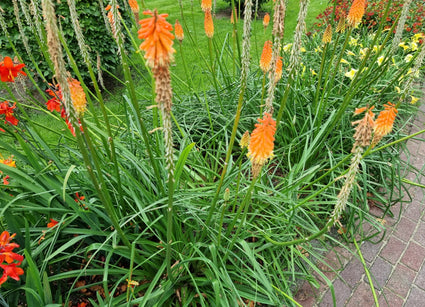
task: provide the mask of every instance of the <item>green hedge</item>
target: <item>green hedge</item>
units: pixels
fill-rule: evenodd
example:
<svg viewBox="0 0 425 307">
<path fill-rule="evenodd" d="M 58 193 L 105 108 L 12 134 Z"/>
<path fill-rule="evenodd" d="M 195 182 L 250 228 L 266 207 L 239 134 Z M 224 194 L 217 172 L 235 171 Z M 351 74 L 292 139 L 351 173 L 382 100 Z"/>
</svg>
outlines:
<svg viewBox="0 0 425 307">
<path fill-rule="evenodd" d="M 98 1 L 90 0 L 76 0 L 76 8 L 80 24 L 85 40 L 85 42 L 88 47 L 93 68 L 97 75 L 97 58 L 100 57 L 102 70 L 115 71 L 120 61 L 117 55 L 117 46 L 112 36 L 105 23 L 101 8 Z M 33 14 L 34 10 L 29 6 L 27 8 L 33 24 L 33 28 L 29 25 L 22 9 L 21 3 L 28 5 L 29 1 L 17 1 L 19 8 L 19 15 L 24 33 L 28 40 L 29 50 L 25 48 L 22 36 L 20 32 L 15 14 L 12 0 L 2 0 L 0 6 L 3 11 L 4 18 L 10 38 L 15 46 L 17 52 L 29 69 L 34 70 L 35 68 L 31 58 L 32 57 L 42 73 L 47 80 L 52 80 L 53 73 L 52 73 L 37 41 L 37 32 L 34 21 L 35 17 Z M 55 1 L 56 11 L 61 28 L 72 55 L 76 62 L 84 80 L 90 83 L 91 81 L 87 68 L 82 58 L 74 30 L 67 1 L 64 0 L 59 3 Z M 17 55 L 13 49 L 5 32 L 0 30 L 0 54 L 3 56 L 10 56 L 12 57 Z M 127 5 L 121 0 L 116 1 L 120 7 L 120 13 L 123 17 L 123 20 L 127 20 L 131 24 L 131 17 L 127 11 L 123 9 Z M 130 51 L 131 47 L 129 39 L 125 39 L 126 45 L 126 49 Z M 33 1 L 38 4 L 38 10 L 41 16 L 41 0 Z M 68 64 L 67 69 L 72 72 L 72 68 Z M 125 30 L 122 34 L 126 35 Z"/>
</svg>

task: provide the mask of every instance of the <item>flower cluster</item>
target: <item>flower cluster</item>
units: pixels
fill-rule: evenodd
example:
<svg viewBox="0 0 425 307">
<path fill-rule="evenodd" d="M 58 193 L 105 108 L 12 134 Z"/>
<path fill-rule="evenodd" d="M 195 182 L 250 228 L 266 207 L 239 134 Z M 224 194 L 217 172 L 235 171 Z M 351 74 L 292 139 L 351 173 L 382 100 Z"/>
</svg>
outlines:
<svg viewBox="0 0 425 307">
<path fill-rule="evenodd" d="M 0 63 L 0 77 L 2 82 L 14 82 L 15 78 L 18 77 L 18 74 L 22 74 L 22 75 L 26 76 L 26 73 L 22 71 L 22 68 L 25 67 L 25 64 L 17 64 L 15 65 L 13 61 L 10 57 L 6 56 Z"/>
<path fill-rule="evenodd" d="M 3 231 L 0 235 L 0 268 L 3 270 L 3 274 L 0 278 L 0 286 L 6 281 L 8 277 L 13 279 L 18 280 L 20 275 L 25 274 L 22 268 L 18 267 L 22 262 L 24 258 L 23 256 L 13 252 L 13 249 L 18 248 L 19 244 L 9 242 L 14 238 L 15 234 L 11 235 L 6 231 Z"/>
<path fill-rule="evenodd" d="M 8 158 L 9 159 L 3 159 L 0 153 L 0 163 L 3 164 L 4 164 L 10 167 L 16 167 L 16 162 L 13 160 L 13 156 Z M 2 171 L 0 171 L 0 175 L 2 175 L 3 176 L 2 180 L 3 184 L 4 185 L 8 185 L 9 183 L 10 176 L 8 175 L 4 175 L 4 176 Z"/>
<path fill-rule="evenodd" d="M 13 125 L 15 126 L 17 125 L 19 121 L 14 115 L 14 110 L 16 107 L 16 103 L 15 103 L 11 106 L 9 102 L 7 101 L 5 101 L 0 103 L 0 115 L 5 115 L 5 124 Z"/>
<path fill-rule="evenodd" d="M 409 15 L 407 18 L 405 25 L 405 32 L 413 34 L 425 32 L 425 25 L 423 22 L 425 19 L 425 5 L 423 0 L 413 0 L 409 9 Z M 379 26 L 389 0 L 369 0 L 361 23 L 363 25 L 369 29 L 374 30 Z M 404 4 L 404 0 L 394 0 L 390 6 L 388 15 L 385 21 L 384 29 L 390 29 L 395 21 L 397 22 Z M 335 13 L 334 18 L 337 22 L 342 18 L 346 17 L 354 3 L 352 0 L 337 0 L 335 3 Z M 333 5 L 326 8 L 324 12 L 315 17 L 318 21 L 314 24 L 314 29 L 319 30 L 331 22 L 334 8 Z M 360 14 L 360 10 L 358 9 L 352 14 L 356 13 Z M 358 17 L 357 15 L 352 15 L 352 17 Z M 356 6 L 356 8 L 360 8 L 360 6 Z"/>
</svg>

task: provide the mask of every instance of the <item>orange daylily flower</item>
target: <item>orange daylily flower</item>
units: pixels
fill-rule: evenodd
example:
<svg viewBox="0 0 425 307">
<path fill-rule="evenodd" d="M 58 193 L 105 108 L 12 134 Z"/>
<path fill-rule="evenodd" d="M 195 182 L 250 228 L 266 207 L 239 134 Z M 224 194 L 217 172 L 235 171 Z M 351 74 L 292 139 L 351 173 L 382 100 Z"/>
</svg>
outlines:
<svg viewBox="0 0 425 307">
<path fill-rule="evenodd" d="M 353 27 L 357 27 L 359 23 L 360 23 L 365 12 L 366 2 L 366 0 L 354 0 L 350 9 L 347 18 L 347 24 Z"/>
<path fill-rule="evenodd" d="M 138 32 L 138 37 L 146 40 L 140 45 L 140 49 L 145 50 L 145 57 L 147 60 L 147 64 L 151 67 L 168 66 L 173 57 L 174 49 L 172 48 L 174 36 L 171 32 L 172 30 L 172 25 L 166 21 L 167 14 L 158 14 L 156 10 L 154 12 L 146 11 L 142 14 L 153 16 L 140 21 L 141 28 Z"/>
<path fill-rule="evenodd" d="M 18 75 L 19 74 L 26 76 L 26 73 L 22 71 L 22 68 L 25 67 L 25 64 L 19 64 L 15 65 L 10 57 L 6 56 L 2 62 L 0 62 L 0 77 L 2 82 L 14 82 L 14 80 Z"/>
<path fill-rule="evenodd" d="M 261 70 L 265 73 L 269 71 L 272 57 L 272 42 L 269 40 L 265 42 L 261 56 L 260 61 L 260 66 Z"/>
</svg>

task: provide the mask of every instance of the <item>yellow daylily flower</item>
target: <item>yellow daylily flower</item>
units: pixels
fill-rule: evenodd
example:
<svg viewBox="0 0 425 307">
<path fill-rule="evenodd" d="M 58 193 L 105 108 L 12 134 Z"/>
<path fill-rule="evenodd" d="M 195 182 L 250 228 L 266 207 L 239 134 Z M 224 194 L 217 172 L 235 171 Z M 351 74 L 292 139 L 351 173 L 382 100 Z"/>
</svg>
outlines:
<svg viewBox="0 0 425 307">
<path fill-rule="evenodd" d="M 404 42 L 400 42 L 402 43 L 399 43 L 399 47 L 403 48 L 405 51 L 411 48 Z"/>
<path fill-rule="evenodd" d="M 404 59 L 405 62 L 407 63 L 411 61 L 413 57 L 413 55 L 412 54 L 408 54 Z"/>
<path fill-rule="evenodd" d="M 286 52 L 290 50 L 292 46 L 292 43 L 288 43 L 290 44 L 286 44 L 283 48 L 283 51 Z"/>
<path fill-rule="evenodd" d="M 419 98 L 413 96 L 409 96 L 411 97 L 411 101 L 410 102 L 411 104 L 415 104 L 419 99 Z"/>
<path fill-rule="evenodd" d="M 352 80 L 353 80 L 355 76 L 358 71 L 357 69 L 353 69 L 353 67 L 350 71 L 346 72 L 344 76 L 345 76 L 351 79 Z"/>
<path fill-rule="evenodd" d="M 381 66 L 384 59 L 384 56 L 380 56 L 380 58 L 379 56 L 377 60 L 378 66 Z"/>
</svg>

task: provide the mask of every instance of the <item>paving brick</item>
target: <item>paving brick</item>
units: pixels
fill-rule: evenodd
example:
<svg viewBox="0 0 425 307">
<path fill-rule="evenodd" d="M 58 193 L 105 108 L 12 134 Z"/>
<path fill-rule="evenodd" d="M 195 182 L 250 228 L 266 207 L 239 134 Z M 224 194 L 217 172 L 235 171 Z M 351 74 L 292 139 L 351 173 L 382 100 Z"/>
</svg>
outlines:
<svg viewBox="0 0 425 307">
<path fill-rule="evenodd" d="M 419 245 L 424 246 L 425 246 L 425 222 L 423 221 L 422 220 L 417 228 L 416 232 L 413 237 L 413 238 Z"/>
<path fill-rule="evenodd" d="M 425 248 L 419 245 L 412 241 L 413 242 L 410 242 L 404 254 L 401 259 L 401 262 L 417 272 L 420 268 L 425 258 Z"/>
<path fill-rule="evenodd" d="M 304 307 L 313 307 L 319 294 L 319 289 L 317 289 L 311 286 L 309 282 L 304 282 L 300 289 L 297 292 L 297 293 L 294 298 L 295 300 L 296 301 Z"/>
<path fill-rule="evenodd" d="M 383 240 L 379 243 L 375 243 L 368 241 L 367 241 L 363 243 L 361 247 L 362 254 L 365 260 L 370 263 L 373 261 L 378 254 L 383 244 Z"/>
<path fill-rule="evenodd" d="M 424 207 L 422 203 L 416 198 L 418 196 L 414 194 L 411 196 L 413 197 L 413 201 L 409 204 L 406 207 L 404 214 L 404 216 L 409 218 L 413 221 L 417 221 L 421 218 L 423 211 Z"/>
<path fill-rule="evenodd" d="M 357 288 L 354 292 L 349 301 L 345 306 L 348 307 L 355 307 L 374 306 L 374 300 L 370 286 L 366 283 L 362 282 Z M 341 305 L 335 305 L 338 306 L 343 306 Z"/>
<path fill-rule="evenodd" d="M 380 257 L 377 257 L 373 264 L 369 270 L 371 275 L 374 286 L 377 289 L 382 289 L 389 277 L 392 270 L 392 266 L 391 264 Z M 365 276 L 364 279 L 367 283 L 368 281 L 367 276 Z"/>
<path fill-rule="evenodd" d="M 355 257 L 353 257 L 353 258 L 350 262 L 344 269 L 341 273 L 340 275 L 343 280 L 351 287 L 361 280 L 362 275 L 364 274 L 364 270 L 360 268 L 362 268 L 362 263 Z"/>
<path fill-rule="evenodd" d="M 338 279 L 333 283 L 335 296 L 336 301 L 334 306 L 331 290 L 329 289 L 324 296 L 322 300 L 318 305 L 320 307 L 324 307 L 345 306 L 345 305 L 346 300 L 350 297 L 352 291 L 351 290 L 348 286 L 339 279 Z"/>
<path fill-rule="evenodd" d="M 402 307 L 404 302 L 404 299 L 400 297 L 387 288 L 384 288 L 384 289 L 381 294 L 378 301 L 380 306 L 385 307 Z"/>
<path fill-rule="evenodd" d="M 425 290 L 425 265 L 423 265 L 421 269 L 420 269 L 418 273 L 415 281 L 415 285 Z"/>
<path fill-rule="evenodd" d="M 387 243 L 381 251 L 379 255 L 388 261 L 393 264 L 395 264 L 405 249 L 407 244 L 404 242 L 400 240 L 395 237 L 390 237 L 390 238 Z"/>
<path fill-rule="evenodd" d="M 397 294 L 404 298 L 406 297 L 409 290 L 416 276 L 416 272 L 402 264 L 398 264 L 395 268 L 387 284 L 387 287 L 392 290 Z"/>
<path fill-rule="evenodd" d="M 410 307 L 416 307 L 424 306 L 425 291 L 421 289 L 414 287 L 413 287 L 406 302 L 405 306 Z"/>
<path fill-rule="evenodd" d="M 408 218 L 403 216 L 398 223 L 395 229 L 394 234 L 396 236 L 400 239 L 406 242 L 408 242 L 410 238 L 413 234 L 415 230 L 417 223 L 414 222 Z"/>
</svg>

